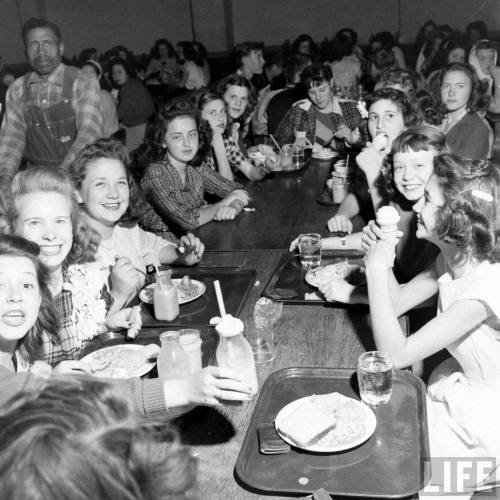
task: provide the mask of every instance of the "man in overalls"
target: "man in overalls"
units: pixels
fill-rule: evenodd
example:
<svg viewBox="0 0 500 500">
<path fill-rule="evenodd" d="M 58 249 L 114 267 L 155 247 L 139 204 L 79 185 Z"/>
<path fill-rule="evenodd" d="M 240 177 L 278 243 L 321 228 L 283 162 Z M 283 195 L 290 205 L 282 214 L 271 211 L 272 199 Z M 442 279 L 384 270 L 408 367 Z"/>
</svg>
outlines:
<svg viewBox="0 0 500 500">
<path fill-rule="evenodd" d="M 12 178 L 17 171 L 23 159 L 28 167 L 40 165 L 66 169 L 83 147 L 101 137 L 102 122 L 99 87 L 98 82 L 78 69 L 61 63 L 63 48 L 59 27 L 54 24 L 44 20 L 32 18 L 25 23 L 22 32 L 27 58 L 33 70 L 16 80 L 7 92 L 5 115 L 0 132 L 0 189 L 5 192 L 9 189 Z"/>
</svg>

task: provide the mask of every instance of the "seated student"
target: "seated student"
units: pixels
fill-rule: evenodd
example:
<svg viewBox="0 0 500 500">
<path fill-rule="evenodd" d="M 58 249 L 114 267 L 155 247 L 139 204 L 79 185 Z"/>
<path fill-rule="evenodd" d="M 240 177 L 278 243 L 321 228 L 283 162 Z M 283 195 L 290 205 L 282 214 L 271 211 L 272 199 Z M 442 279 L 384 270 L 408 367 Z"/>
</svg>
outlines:
<svg viewBox="0 0 500 500">
<path fill-rule="evenodd" d="M 230 134 L 228 128 L 228 121 L 226 111 L 226 106 L 222 96 L 218 93 L 205 88 L 194 94 L 194 103 L 198 120 L 202 126 L 200 128 L 200 132 L 204 130 L 203 124 L 208 125 L 211 132 L 210 149 L 204 161 L 208 165 L 214 170 L 230 181 L 234 181 L 233 171 L 239 171 L 251 181 L 258 181 L 264 178 L 268 171 L 265 167 L 256 167 L 251 162 L 241 151 L 238 145 Z M 204 129 L 208 130 L 208 126 Z"/>
<path fill-rule="evenodd" d="M 195 265 L 202 259 L 204 246 L 199 239 L 190 234 L 182 236 L 178 246 L 176 237 L 170 233 L 161 237 L 143 230 L 137 225 L 137 220 L 145 209 L 142 196 L 130 173 L 130 157 L 125 147 L 118 141 L 103 139 L 88 146 L 81 151 L 70 168 L 77 193 L 77 197 L 86 222 L 100 235 L 100 242 L 95 257 L 97 264 L 104 269 L 114 268 L 118 274 L 114 291 L 114 307 L 123 306 L 136 297 L 145 282 L 146 266 L 156 264 L 172 264 Z M 107 282 L 107 275 L 103 275 Z M 182 254 L 179 247 L 183 248 Z"/>
<path fill-rule="evenodd" d="M 163 107 L 157 115 L 150 147 L 152 163 L 146 167 L 141 183 L 144 194 L 150 206 L 141 219 L 142 226 L 148 231 L 160 234 L 166 230 L 168 224 L 174 224 L 184 230 L 198 227 L 213 221 L 233 220 L 249 201 L 248 192 L 240 185 L 223 177 L 199 159 L 205 156 L 205 148 L 210 145 L 199 139 L 199 125 L 196 119 L 195 113 L 190 104 L 184 101 L 180 101 L 172 105 Z M 221 200 L 213 204 L 207 204 L 204 200 L 205 192 L 218 196 Z"/>
<path fill-rule="evenodd" d="M 217 83 L 217 90 L 223 97 L 226 107 L 226 113 L 230 127 L 230 134 L 240 147 L 241 151 L 245 151 L 245 147 L 243 143 L 243 138 L 247 135 L 250 121 L 257 104 L 257 95 L 251 82 L 246 77 L 236 74 L 230 74 Z"/>
<path fill-rule="evenodd" d="M 358 127 L 361 121 L 361 117 L 355 103 L 350 101 L 340 101 L 334 96 L 331 88 L 332 84 L 332 75 L 330 67 L 326 65 L 315 64 L 306 68 L 302 73 L 301 81 L 308 90 L 308 98 L 294 104 L 285 116 L 276 131 L 276 139 L 280 144 L 293 143 L 295 139 L 295 132 L 305 131 L 307 139 L 314 145 L 314 151 L 329 145 L 337 151 L 342 152 L 359 142 L 360 136 Z"/>
<path fill-rule="evenodd" d="M 428 389 L 427 410 L 432 475 L 430 485 L 443 485 L 438 476 L 442 467 L 434 467 L 431 460 L 443 458 L 465 460 L 488 456 L 492 462 L 478 475 L 465 475 L 464 498 L 469 498 L 474 490 L 499 485 L 500 436 L 498 429 L 500 410 L 498 399 L 500 392 L 500 296 L 498 292 L 500 266 L 497 262 L 500 189 L 498 167 L 483 161 L 467 161 L 446 153 L 436 158 L 434 174 L 427 184 L 424 197 L 415 208 L 418 218 L 417 237 L 428 240 L 439 247 L 441 254 L 434 265 L 403 286 L 393 282 L 390 270 L 394 261 L 394 240 L 364 240 L 368 247 L 365 261 L 371 321 L 376 347 L 392 356 L 395 368 L 404 368 L 446 347 L 453 357 L 440 365 L 431 377 Z M 438 315 L 409 337 L 405 337 L 397 317 L 439 292 Z M 349 302 L 351 291 L 346 290 L 341 280 L 320 283 L 320 290 L 328 289 L 328 299 Z"/>
<path fill-rule="evenodd" d="M 356 162 L 362 171 L 354 184 L 350 186 L 348 195 L 340 205 L 335 216 L 329 219 L 327 223 L 328 229 L 332 232 L 340 232 L 350 234 L 353 228 L 351 218 L 360 214 L 367 220 L 373 219 L 373 207 L 377 208 L 383 198 L 376 184 L 379 179 L 384 159 L 390 151 L 394 140 L 406 127 L 416 125 L 418 120 L 415 108 L 410 98 L 399 90 L 387 89 L 375 91 L 368 104 L 368 131 L 373 143 L 367 143 L 364 149 L 356 158 Z M 377 136 L 385 137 L 385 145 L 380 146 L 376 145 L 375 140 Z"/>
<path fill-rule="evenodd" d="M 60 323 L 59 340 L 55 343 L 43 333 L 40 357 L 53 366 L 61 361 L 74 359 L 87 342 L 103 331 L 125 328 L 134 336 L 141 326 L 139 310 L 129 308 L 123 309 L 122 288 L 128 285 L 130 271 L 124 262 L 112 263 L 111 277 L 109 267 L 103 268 L 95 264 L 95 254 L 100 242 L 99 236 L 81 220 L 73 184 L 65 173 L 59 170 L 40 168 L 23 170 L 16 175 L 12 185 L 12 202 L 9 215 L 11 227 L 14 233 L 36 243 L 40 248 L 39 259 L 48 268 L 50 275 L 49 287 L 55 302 Z M 111 289 L 106 284 L 110 276 Z"/>
<path fill-rule="evenodd" d="M 203 60 L 200 54 L 196 50 L 192 42 L 184 41 L 177 43 L 177 52 L 179 60 L 184 61 L 181 67 L 182 75 L 179 86 L 188 90 L 199 89 L 207 85 L 209 81 L 206 81 L 203 66 Z"/>
<path fill-rule="evenodd" d="M 440 102 L 447 112 L 440 126 L 440 130 L 446 135 L 447 141 L 452 151 L 457 155 L 466 159 L 485 159 L 489 157 L 490 151 L 490 127 L 478 114 L 478 110 L 487 107 L 488 100 L 472 67 L 466 64 L 455 63 L 447 66 L 441 72 L 439 81 Z"/>
<path fill-rule="evenodd" d="M 182 446 L 174 431 L 162 421 L 141 419 L 135 412 L 130 400 L 111 383 L 86 377 L 65 377 L 51 380 L 37 390 L 25 390 L 15 395 L 0 412 L 0 486 L 3 496 L 12 500 L 29 499 L 45 500 L 78 499 L 117 499 L 180 500 L 196 485 L 196 460 L 187 447 Z"/>
<path fill-rule="evenodd" d="M 433 172 L 433 161 L 435 157 L 447 149 L 444 135 L 433 127 L 427 126 L 420 126 L 408 129 L 400 134 L 394 141 L 389 155 L 385 158 L 384 173 L 384 183 L 386 194 L 384 204 L 390 205 L 396 209 L 400 217 L 398 228 L 403 233 L 396 248 L 396 257 L 394 267 L 394 273 L 398 282 L 407 282 L 434 262 L 439 251 L 434 245 L 424 240 L 420 240 L 415 237 L 417 218 L 413 208 L 424 195 L 425 187 Z M 363 233 L 356 233 L 342 237 L 327 237 L 322 239 L 322 249 L 327 250 L 344 250 L 353 249 L 363 251 L 362 240 Z M 294 251 L 298 244 L 298 237 L 290 244 L 290 251 Z M 360 302 L 366 302 L 367 298 L 359 289 L 360 294 L 358 298 Z M 369 228 L 376 231 L 376 224 L 372 221 Z"/>
<path fill-rule="evenodd" d="M 417 92 L 421 90 L 424 86 L 421 76 L 419 74 L 407 69 L 402 69 L 398 67 L 392 66 L 387 68 L 381 72 L 375 85 L 375 90 L 379 90 L 385 88 L 390 88 L 402 91 L 410 97 L 414 97 Z"/>
<path fill-rule="evenodd" d="M 238 44 L 234 47 L 233 54 L 235 61 L 238 75 L 243 76 L 251 82 L 254 75 L 261 75 L 264 69 L 265 61 L 263 54 L 263 43 L 259 42 L 248 41 Z"/>
<path fill-rule="evenodd" d="M 329 62 L 332 72 L 334 84 L 340 87 L 348 92 L 356 86 L 362 74 L 361 67 L 361 62 L 357 56 L 353 52 L 354 45 L 349 35 L 345 34 L 336 34 L 331 44 L 329 58 Z"/>
<path fill-rule="evenodd" d="M 39 359 L 39 351 L 43 335 L 56 345 L 59 340 L 58 323 L 65 319 L 58 317 L 52 298 L 50 273 L 40 260 L 38 245 L 18 236 L 4 235 L 0 239 L 0 406 L 4 405 L 8 399 L 23 389 L 32 390 L 44 384 L 44 380 L 35 374 L 34 362 Z M 119 392 L 125 395 L 134 406 L 136 412 L 145 415 L 164 412 L 170 408 L 192 404 L 216 405 L 222 400 L 250 400 L 250 388 L 241 382 L 237 373 L 230 369 L 209 366 L 187 377 L 173 380 L 144 379 L 109 380 Z M 62 361 L 54 370 L 54 374 L 67 372 L 90 373 L 90 369 L 83 361 Z"/>
</svg>

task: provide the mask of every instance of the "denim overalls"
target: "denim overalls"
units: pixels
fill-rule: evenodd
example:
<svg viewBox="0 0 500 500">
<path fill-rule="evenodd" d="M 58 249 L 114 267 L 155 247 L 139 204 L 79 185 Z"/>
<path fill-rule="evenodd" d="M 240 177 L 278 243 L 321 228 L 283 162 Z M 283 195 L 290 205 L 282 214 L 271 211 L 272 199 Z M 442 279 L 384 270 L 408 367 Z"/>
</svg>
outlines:
<svg viewBox="0 0 500 500">
<path fill-rule="evenodd" d="M 32 94 L 28 81 L 29 74 L 24 75 L 24 114 L 26 125 L 26 145 L 24 156 L 28 164 L 53 167 L 59 167 L 68 153 L 77 135 L 75 112 L 72 105 L 72 88 L 77 75 L 77 68 L 65 67 L 63 75 L 63 84 L 61 101 L 47 108 L 43 109 L 37 105 L 36 96 Z"/>
</svg>

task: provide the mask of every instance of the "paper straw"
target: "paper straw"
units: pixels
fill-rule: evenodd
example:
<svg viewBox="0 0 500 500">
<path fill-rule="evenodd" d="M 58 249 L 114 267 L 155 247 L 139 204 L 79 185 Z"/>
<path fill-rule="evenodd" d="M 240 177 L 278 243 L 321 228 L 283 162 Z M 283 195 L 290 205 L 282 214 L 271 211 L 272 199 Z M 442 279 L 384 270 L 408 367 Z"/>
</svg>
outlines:
<svg viewBox="0 0 500 500">
<path fill-rule="evenodd" d="M 349 155 L 350 157 L 349 153 L 347 156 L 346 163 L 346 167 L 348 167 L 349 159 Z"/>
<path fill-rule="evenodd" d="M 219 280 L 214 280 L 214 282 L 213 282 L 216 294 L 218 304 L 221 318 L 225 316 L 226 314 L 223 298 Z"/>
<path fill-rule="evenodd" d="M 269 135 L 272 140 L 277 147 L 281 154 L 283 154 L 283 152 L 281 148 L 276 140 L 271 133 L 270 135 Z"/>
</svg>

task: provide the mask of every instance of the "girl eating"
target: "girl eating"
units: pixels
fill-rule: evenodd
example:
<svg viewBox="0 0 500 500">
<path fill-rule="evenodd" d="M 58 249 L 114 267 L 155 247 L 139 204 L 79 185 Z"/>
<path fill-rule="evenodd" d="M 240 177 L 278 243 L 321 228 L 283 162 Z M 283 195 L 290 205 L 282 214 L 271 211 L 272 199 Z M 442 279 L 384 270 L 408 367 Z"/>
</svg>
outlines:
<svg viewBox="0 0 500 500">
<path fill-rule="evenodd" d="M 500 297 L 498 293 L 500 267 L 495 258 L 498 242 L 498 203 L 500 192 L 497 167 L 483 161 L 467 161 L 446 153 L 436 157 L 434 173 L 427 184 L 424 197 L 415 208 L 417 215 L 417 237 L 429 241 L 439 247 L 441 254 L 435 265 L 406 284 L 399 286 L 392 281 L 390 271 L 394 261 L 394 240 L 378 240 L 371 245 L 365 258 L 372 329 L 377 348 L 391 354 L 396 368 L 407 367 L 446 347 L 453 358 L 446 361 L 435 370 L 429 382 L 427 404 L 431 457 L 490 457 L 497 460 L 487 475 L 471 479 L 471 484 L 464 485 L 469 492 L 498 483 L 498 459 L 500 455 L 500 436 L 498 432 L 500 381 Z M 439 291 L 438 315 L 412 335 L 406 338 L 397 320 L 399 316 L 432 296 Z M 331 298 L 336 294 L 331 286 Z"/>
<path fill-rule="evenodd" d="M 210 149 L 204 162 L 221 175 L 230 181 L 234 181 L 233 171 L 239 171 L 251 181 L 257 181 L 262 179 L 269 171 L 263 166 L 259 167 L 254 166 L 250 161 L 242 152 L 232 136 L 227 134 L 228 130 L 228 123 L 225 103 L 221 95 L 207 89 L 201 89 L 195 96 L 195 105 L 197 112 L 197 117 L 201 124 L 209 124 L 211 132 Z M 203 131 L 203 126 L 199 128 Z"/>
<path fill-rule="evenodd" d="M 203 141 L 199 141 L 198 125 L 193 111 L 188 103 L 181 101 L 173 105 L 164 107 L 157 115 L 154 135 L 150 145 L 151 157 L 157 161 L 147 166 L 141 182 L 141 187 L 150 206 L 142 218 L 141 223 L 146 230 L 159 234 L 167 230 L 167 223 L 176 225 L 177 229 L 193 229 L 212 221 L 233 220 L 249 201 L 249 194 L 241 185 L 224 178 L 204 163 L 198 166 L 200 157 L 204 156 L 203 151 L 208 145 Z M 221 200 L 210 205 L 204 201 L 205 192 L 218 196 Z"/>
<path fill-rule="evenodd" d="M 37 390 L 44 384 L 44 380 L 29 372 L 30 365 L 39 359 L 39 347 L 43 335 L 47 336 L 56 344 L 58 337 L 58 317 L 52 301 L 51 276 L 39 258 L 39 246 L 18 236 L 2 235 L 0 242 L 0 406 L 21 390 Z M 236 373 L 232 369 L 213 367 L 208 367 L 183 379 L 164 381 L 160 379 L 146 379 L 108 380 L 115 390 L 131 401 L 136 412 L 145 415 L 168 411 L 168 408 L 190 404 L 217 404 L 222 400 L 250 400 L 250 389 L 240 381 Z M 70 366 L 76 371 L 90 373 L 89 369 L 82 361 L 62 362 L 54 369 L 54 373 L 63 373 Z"/>
<path fill-rule="evenodd" d="M 390 151 L 394 140 L 405 128 L 417 125 L 417 115 L 411 99 L 401 91 L 393 89 L 381 89 L 374 93 L 369 103 L 367 116 L 368 122 L 368 130 L 371 140 L 356 158 L 356 162 L 363 172 L 350 188 L 350 192 L 338 208 L 336 215 L 328 220 L 327 224 L 329 231 L 351 234 L 353 227 L 351 218 L 359 214 L 366 220 L 374 219 L 373 207 L 378 208 L 382 200 L 382 194 L 377 186 L 384 159 Z"/>
<path fill-rule="evenodd" d="M 71 168 L 79 202 L 87 222 L 99 235 L 101 240 L 95 259 L 105 268 L 114 267 L 115 273 L 111 275 L 116 301 L 122 306 L 134 297 L 143 285 L 147 266 L 155 263 L 164 264 L 180 263 L 186 265 L 195 265 L 201 260 L 204 250 L 204 246 L 199 239 L 190 234 L 182 236 L 178 247 L 174 242 L 175 236 L 168 240 L 142 230 L 136 223 L 142 209 L 142 201 L 138 189 L 129 172 L 130 159 L 126 148 L 118 141 L 103 139 L 84 148 L 77 157 Z"/>
</svg>

